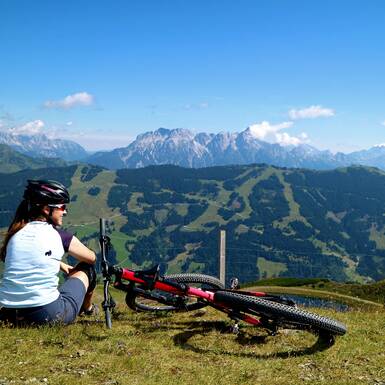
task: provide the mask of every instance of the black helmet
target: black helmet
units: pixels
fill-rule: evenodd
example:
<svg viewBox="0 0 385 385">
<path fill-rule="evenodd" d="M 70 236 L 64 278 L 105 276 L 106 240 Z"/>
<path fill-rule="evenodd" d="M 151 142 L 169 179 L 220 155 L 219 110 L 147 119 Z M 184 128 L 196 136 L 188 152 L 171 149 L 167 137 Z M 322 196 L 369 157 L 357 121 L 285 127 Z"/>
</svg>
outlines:
<svg viewBox="0 0 385 385">
<path fill-rule="evenodd" d="M 65 186 L 60 183 L 56 181 L 50 180 L 28 180 L 28 184 L 25 190 L 24 195 L 24 199 L 33 204 L 65 204 L 70 202 L 70 196 Z"/>
</svg>

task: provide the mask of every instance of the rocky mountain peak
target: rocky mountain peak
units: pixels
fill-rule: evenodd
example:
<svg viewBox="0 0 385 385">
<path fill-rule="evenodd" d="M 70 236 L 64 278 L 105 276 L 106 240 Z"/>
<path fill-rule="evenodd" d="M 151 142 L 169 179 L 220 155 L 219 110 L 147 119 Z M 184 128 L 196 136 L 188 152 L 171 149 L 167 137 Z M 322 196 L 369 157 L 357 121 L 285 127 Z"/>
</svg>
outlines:
<svg viewBox="0 0 385 385">
<path fill-rule="evenodd" d="M 327 169 L 355 164 L 360 164 L 385 168 L 385 147 L 378 147 L 368 150 L 350 154 L 339 153 L 334 155 L 329 151 L 321 151 L 307 144 L 283 146 L 277 143 L 268 143 L 257 138 L 252 129 L 249 127 L 239 133 L 220 132 L 216 134 L 202 132 L 195 134 L 190 130 L 181 128 L 173 129 L 162 128 L 139 135 L 131 144 L 124 148 L 109 152 L 98 153 L 87 159 L 89 162 L 109 168 L 136 168 L 150 165 L 171 164 L 187 167 L 200 167 L 235 164 L 265 163 L 277 166 L 322 169 Z"/>
<path fill-rule="evenodd" d="M 5 144 L 17 151 L 23 154 L 33 157 L 60 158 L 69 161 L 84 159 L 88 154 L 84 148 L 77 143 L 69 140 L 59 139 L 51 139 L 44 134 L 26 135 L 19 135 L 11 133 L 0 132 L 0 143 Z"/>
</svg>

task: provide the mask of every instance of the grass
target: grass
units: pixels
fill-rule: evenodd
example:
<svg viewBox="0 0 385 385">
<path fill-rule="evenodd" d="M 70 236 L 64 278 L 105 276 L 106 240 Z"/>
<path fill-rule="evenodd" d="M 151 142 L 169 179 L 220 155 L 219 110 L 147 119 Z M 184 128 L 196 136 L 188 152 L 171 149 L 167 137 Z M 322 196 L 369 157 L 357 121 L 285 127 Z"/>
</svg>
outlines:
<svg viewBox="0 0 385 385">
<path fill-rule="evenodd" d="M 241 186 L 234 190 L 239 193 L 243 198 L 245 202 L 245 209 L 239 214 L 245 218 L 249 217 L 253 211 L 250 205 L 249 197 L 255 185 L 261 181 L 267 179 L 274 174 L 274 167 L 267 167 L 262 173 L 262 174 L 257 177 L 251 177 L 248 181 L 244 182 Z M 247 170 L 246 173 L 252 174 L 252 171 Z M 239 176 L 243 177 L 244 175 Z"/>
<path fill-rule="evenodd" d="M 285 181 L 284 176 L 282 170 L 275 170 L 275 173 L 281 184 L 283 185 L 284 189 L 283 193 L 287 201 L 289 208 L 289 216 L 282 218 L 281 222 L 274 221 L 274 225 L 282 229 L 288 226 L 291 221 L 299 221 L 303 222 L 307 226 L 312 227 L 304 217 L 300 213 L 300 208 L 299 204 L 295 201 L 292 189 L 290 184 Z"/>
<path fill-rule="evenodd" d="M 255 286 L 284 286 L 286 287 L 295 286 L 314 285 L 327 282 L 327 279 L 317 278 L 300 278 L 282 277 L 273 278 L 263 279 L 247 285 L 248 286 L 252 285 Z"/>
<path fill-rule="evenodd" d="M 277 276 L 282 272 L 286 271 L 287 267 L 285 263 L 270 261 L 262 257 L 258 257 L 257 262 L 258 269 L 261 275 L 264 275 L 272 277 Z"/>
<path fill-rule="evenodd" d="M 222 225 L 228 222 L 222 218 L 223 217 L 218 214 L 218 210 L 223 207 L 225 207 L 226 202 L 229 200 L 230 192 L 224 190 L 222 186 L 219 190 L 218 195 L 215 200 L 209 199 L 204 199 L 204 202 L 208 204 L 207 209 L 197 218 L 190 223 L 186 224 L 189 227 L 195 230 L 204 230 L 203 224 L 210 222 L 215 222 Z"/>
<path fill-rule="evenodd" d="M 359 301 L 364 300 L 375 302 L 381 306 L 385 304 L 385 280 L 383 280 L 369 284 L 347 283 L 340 283 L 321 278 L 283 278 L 281 277 L 262 280 L 248 284 L 247 287 L 266 287 L 267 292 L 275 287 L 282 292 L 283 287 L 288 292 L 294 293 L 294 289 L 298 294 L 308 291 L 310 296 L 317 296 L 324 297 L 323 293 L 326 293 L 330 297 L 341 298 L 341 296 L 349 297 L 351 301 L 355 300 Z M 293 287 L 293 290 L 288 290 L 289 287 Z"/>
<path fill-rule="evenodd" d="M 385 358 L 383 326 L 385 322 L 385 313 L 383 309 L 367 312 L 356 310 L 338 314 L 331 310 L 317 309 L 318 313 L 339 319 L 348 326 L 348 334 L 337 338 L 334 345 L 330 345 L 310 333 L 284 330 L 272 337 L 263 330 L 246 326 L 238 336 L 228 332 L 229 321 L 221 313 L 211 309 L 190 313 L 159 316 L 133 312 L 123 305 L 124 298 L 114 291 L 118 304 L 112 330 L 106 330 L 102 321 L 87 317 L 70 326 L 35 329 L 12 329 L 6 326 L 1 327 L 0 339 L 2 348 L 2 358 L 0 362 L 0 384 L 24 384 L 37 383 L 60 384 L 204 384 L 289 384 L 380 384 L 385 382 L 385 372 L 383 364 Z M 97 301 L 102 299 L 99 291 Z"/>
<path fill-rule="evenodd" d="M 347 295 L 335 292 L 331 292 L 326 290 L 319 290 L 306 287 L 293 287 L 271 286 L 257 286 L 252 288 L 252 290 L 266 292 L 282 294 L 288 295 L 292 294 L 307 297 L 324 299 L 334 301 L 348 305 L 351 309 L 359 309 L 363 311 L 374 311 L 383 309 L 385 307 L 383 305 L 377 302 L 357 297 L 354 297 Z"/>
<path fill-rule="evenodd" d="M 72 179 L 70 190 L 71 197 L 76 195 L 87 198 L 85 199 L 81 199 L 71 202 L 70 208 L 65 225 L 68 227 L 74 226 L 75 227 L 79 226 L 82 227 L 84 223 L 92 223 L 94 227 L 98 228 L 99 219 L 101 216 L 110 217 L 119 215 L 119 209 L 112 210 L 107 204 L 107 196 L 111 187 L 115 185 L 114 180 L 116 176 L 110 171 L 102 171 L 97 176 L 87 183 L 81 182 L 81 172 L 82 166 L 79 166 L 75 174 Z M 100 187 L 100 192 L 98 195 L 94 196 L 88 194 L 88 190 L 92 187 Z"/>
<path fill-rule="evenodd" d="M 376 225 L 373 224 L 370 230 L 370 234 L 369 239 L 375 242 L 376 244 L 376 248 L 384 250 L 385 249 L 384 228 L 383 228 L 380 230 L 378 229 Z"/>
<path fill-rule="evenodd" d="M 368 300 L 377 302 L 383 305 L 385 304 L 385 279 L 377 282 L 369 284 L 342 283 L 333 282 L 331 281 L 325 282 L 325 284 L 314 288 L 317 289 L 336 292 L 345 295 L 357 298 L 358 297 Z"/>
</svg>

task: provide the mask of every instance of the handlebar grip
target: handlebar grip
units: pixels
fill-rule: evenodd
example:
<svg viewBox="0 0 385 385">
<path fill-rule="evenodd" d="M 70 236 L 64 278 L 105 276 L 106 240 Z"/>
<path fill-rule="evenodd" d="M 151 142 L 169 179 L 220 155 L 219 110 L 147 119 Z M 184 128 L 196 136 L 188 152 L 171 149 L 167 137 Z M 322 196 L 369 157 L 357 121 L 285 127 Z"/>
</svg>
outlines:
<svg viewBox="0 0 385 385">
<path fill-rule="evenodd" d="M 106 233 L 106 219 L 104 218 L 100 218 L 100 233 L 101 237 L 104 237 Z"/>
</svg>

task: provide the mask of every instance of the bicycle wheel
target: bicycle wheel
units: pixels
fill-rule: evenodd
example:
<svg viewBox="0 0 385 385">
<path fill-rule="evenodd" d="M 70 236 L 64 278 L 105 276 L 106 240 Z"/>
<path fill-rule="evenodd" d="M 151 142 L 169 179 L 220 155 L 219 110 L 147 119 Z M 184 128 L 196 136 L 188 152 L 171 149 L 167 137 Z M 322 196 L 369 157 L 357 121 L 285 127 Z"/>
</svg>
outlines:
<svg viewBox="0 0 385 385">
<path fill-rule="evenodd" d="M 274 325 L 299 329 L 312 329 L 320 332 L 325 331 L 334 335 L 344 335 L 346 332 L 346 326 L 335 320 L 326 317 L 311 313 L 295 307 L 276 302 L 269 301 L 259 297 L 255 297 L 233 292 L 219 291 L 215 293 L 214 301 L 228 306 L 237 311 L 259 315 L 265 320 L 272 322 Z"/>
<path fill-rule="evenodd" d="M 141 287 L 136 285 L 131 287 L 127 293 L 126 298 L 126 304 L 132 309 L 136 311 L 151 312 L 174 311 L 190 311 L 199 309 L 208 305 L 202 300 L 185 296 L 181 296 L 158 290 L 146 290 Z M 196 287 L 200 287 L 208 290 L 212 289 L 216 290 L 220 289 L 224 289 L 224 285 L 217 278 L 201 274 L 176 274 L 164 276 L 165 280 L 171 280 L 180 283 L 190 284 Z"/>
</svg>

